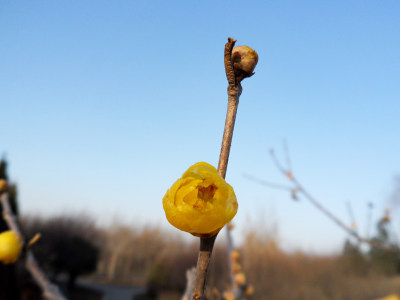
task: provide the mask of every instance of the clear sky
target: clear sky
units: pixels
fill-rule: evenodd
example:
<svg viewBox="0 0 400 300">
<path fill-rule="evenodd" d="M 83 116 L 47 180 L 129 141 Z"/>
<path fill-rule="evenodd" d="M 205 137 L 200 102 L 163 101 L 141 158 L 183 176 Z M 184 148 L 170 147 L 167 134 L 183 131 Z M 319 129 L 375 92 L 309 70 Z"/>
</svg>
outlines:
<svg viewBox="0 0 400 300">
<path fill-rule="evenodd" d="M 226 180 L 233 185 L 239 200 L 239 211 L 236 218 L 236 241 L 249 226 L 259 226 L 266 231 L 276 225 L 282 242 L 287 249 L 300 249 L 323 253 L 340 249 L 346 236 L 339 228 L 303 199 L 299 202 L 293 202 L 287 193 L 261 186 L 243 177 L 243 172 L 272 182 L 287 183 L 271 162 L 268 150 L 274 147 L 278 156 L 283 158 L 282 140 L 288 141 L 294 174 L 328 209 L 350 224 L 345 202 L 350 201 L 361 230 L 366 231 L 366 204 L 370 201 L 376 204 L 373 214 L 377 218 L 388 204 L 394 185 L 394 177 L 400 173 L 400 141 L 398 133 L 400 126 L 400 1 L 255 1 L 251 4 L 243 1 L 0 1 L 0 153 L 5 153 L 10 164 L 9 170 L 20 191 L 20 206 L 23 213 L 59 214 L 85 211 L 94 215 L 100 222 L 107 222 L 116 216 L 124 221 L 156 224 L 176 232 L 165 220 L 161 202 L 166 190 L 191 164 L 202 160 L 217 166 L 226 108 L 226 81 L 223 64 L 224 44 L 229 36 L 255 49 L 260 56 L 255 76 L 244 81 Z"/>
</svg>

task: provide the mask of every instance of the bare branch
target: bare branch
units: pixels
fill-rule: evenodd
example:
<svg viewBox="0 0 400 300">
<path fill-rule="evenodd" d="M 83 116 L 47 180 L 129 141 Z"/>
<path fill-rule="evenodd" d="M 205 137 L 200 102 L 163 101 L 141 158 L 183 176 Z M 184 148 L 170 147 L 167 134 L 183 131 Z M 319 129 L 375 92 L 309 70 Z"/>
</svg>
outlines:
<svg viewBox="0 0 400 300">
<path fill-rule="evenodd" d="M 386 251 L 395 253 L 399 253 L 399 250 L 393 247 L 387 246 L 377 242 L 371 239 L 363 237 L 342 221 L 321 204 L 318 200 L 309 193 L 300 183 L 290 170 L 285 169 L 280 162 L 276 157 L 273 150 L 270 150 L 271 157 L 275 164 L 277 168 L 286 178 L 292 182 L 294 188 L 286 188 L 288 187 L 272 184 L 271 184 L 255 177 L 247 176 L 248 179 L 273 188 L 286 189 L 286 190 L 290 189 L 291 191 L 295 190 L 296 192 L 301 194 L 307 199 L 320 211 L 343 230 L 355 238 L 360 242 L 369 244 L 373 247 Z"/>
<path fill-rule="evenodd" d="M 243 173 L 243 177 L 260 184 L 266 186 L 276 189 L 286 190 L 291 192 L 293 189 L 292 187 L 284 185 L 274 183 L 263 180 L 255 177 L 251 175 L 245 173 L 244 175 Z"/>
<path fill-rule="evenodd" d="M 37 263 L 35 257 L 29 248 L 26 252 L 26 261 L 25 263 L 26 267 L 31 274 L 34 279 L 42 289 L 45 298 L 51 300 L 64 300 L 68 299 L 62 295 L 57 286 L 51 283 L 46 276 Z M 25 244 L 25 240 L 20 230 L 18 225 L 17 220 L 11 209 L 8 199 L 8 193 L 4 191 L 0 196 L 1 203 L 3 208 L 3 217 L 7 224 L 9 228 L 15 232 L 22 243 Z"/>
<path fill-rule="evenodd" d="M 181 299 L 182 300 L 189 300 L 190 298 L 191 292 L 194 286 L 195 281 L 196 277 L 196 268 L 194 267 L 192 268 L 187 270 L 186 273 L 186 286 L 185 291 Z"/>
<path fill-rule="evenodd" d="M 21 243 L 24 244 L 24 240 L 22 235 L 17 224 L 17 220 L 13 213 L 10 205 L 8 199 L 8 194 L 9 193 L 5 192 L 1 194 L 0 198 L 3 210 L 3 217 L 7 224 L 9 228 L 10 229 L 16 233 L 19 238 Z"/>
<path fill-rule="evenodd" d="M 230 224 L 232 223 L 228 223 L 227 226 L 225 226 L 227 234 L 227 251 L 228 265 L 230 274 L 231 288 L 233 289 L 235 285 L 234 280 L 234 275 L 232 271 L 232 264 L 231 255 L 234 250 L 233 240 L 232 236 L 231 231 L 232 230 Z"/>
<path fill-rule="evenodd" d="M 293 172 L 291 162 L 288 146 L 286 140 L 283 141 L 283 146 L 285 154 L 287 166 L 287 170 L 290 172 Z"/>
</svg>

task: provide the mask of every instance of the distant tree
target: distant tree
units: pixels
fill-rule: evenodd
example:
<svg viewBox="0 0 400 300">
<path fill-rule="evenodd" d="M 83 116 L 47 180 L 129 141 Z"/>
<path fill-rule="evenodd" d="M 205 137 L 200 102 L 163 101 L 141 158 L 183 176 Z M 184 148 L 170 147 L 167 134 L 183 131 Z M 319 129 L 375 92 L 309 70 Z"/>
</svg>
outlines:
<svg viewBox="0 0 400 300">
<path fill-rule="evenodd" d="M 68 288 L 72 290 L 78 276 L 90 273 L 96 270 L 99 254 L 99 249 L 97 245 L 97 230 L 91 221 L 86 216 L 74 217 L 63 216 L 45 220 L 39 219 L 25 220 L 23 225 L 30 236 L 39 231 L 42 235 L 38 243 L 33 249 L 37 259 L 42 266 L 54 280 L 58 279 L 60 275 L 68 275 Z"/>
<path fill-rule="evenodd" d="M 9 201 L 12 209 L 15 215 L 18 215 L 17 191 L 17 188 L 15 184 L 8 182 L 8 189 Z M 8 164 L 4 157 L 0 161 L 0 179 L 3 179 L 7 181 L 9 180 L 9 177 L 7 172 L 7 168 Z M 8 230 L 8 227 L 3 218 L 0 218 L 0 232 L 7 230 Z M 2 206 L 1 208 L 1 213 L 2 211 Z"/>
<path fill-rule="evenodd" d="M 342 256 L 341 258 L 343 263 L 344 271 L 347 273 L 351 273 L 356 274 L 360 276 L 366 275 L 368 270 L 368 263 L 367 259 L 363 253 L 360 248 L 360 243 L 355 243 L 347 239 L 345 242 L 342 252 Z"/>
<path fill-rule="evenodd" d="M 391 241 L 390 232 L 388 226 L 391 220 L 387 218 L 382 218 L 377 224 L 377 235 L 372 240 L 378 243 L 398 250 L 398 253 L 383 250 L 375 247 L 371 247 L 369 254 L 373 268 L 379 272 L 389 275 L 392 275 L 399 272 L 400 259 L 399 254 L 399 245 Z"/>
<path fill-rule="evenodd" d="M 5 265 L 0 262 L 0 300 L 10 300 L 19 299 L 18 292 L 15 265 Z M 15 184 L 8 183 L 8 188 L 9 198 L 10 204 L 15 215 L 17 215 L 18 211 L 17 198 L 17 188 Z M 0 178 L 8 181 L 9 177 L 7 171 L 7 162 L 4 157 L 0 161 Z M 0 233 L 9 229 L 6 223 L 2 217 L 3 209 L 0 204 Z"/>
</svg>

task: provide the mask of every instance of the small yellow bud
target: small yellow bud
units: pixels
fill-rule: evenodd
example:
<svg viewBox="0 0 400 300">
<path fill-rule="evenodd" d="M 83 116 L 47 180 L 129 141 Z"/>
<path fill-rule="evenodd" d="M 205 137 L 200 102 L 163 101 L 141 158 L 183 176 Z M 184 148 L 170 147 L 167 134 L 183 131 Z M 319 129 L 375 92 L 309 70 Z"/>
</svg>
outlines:
<svg viewBox="0 0 400 300">
<path fill-rule="evenodd" d="M 7 181 L 3 179 L 0 179 L 0 193 L 5 192 L 7 189 Z"/>
<path fill-rule="evenodd" d="M 235 250 L 231 252 L 231 260 L 234 261 L 238 261 L 240 257 L 240 255 L 239 251 Z"/>
<path fill-rule="evenodd" d="M 254 289 L 253 285 L 248 285 L 245 291 L 245 294 L 248 296 L 250 296 L 254 294 Z"/>
<path fill-rule="evenodd" d="M 6 264 L 14 263 L 17 261 L 22 248 L 22 244 L 19 238 L 14 231 L 10 230 L 8 231 L 2 232 L 0 235 L 0 261 Z"/>
<path fill-rule="evenodd" d="M 236 196 L 232 187 L 220 176 L 215 168 L 209 164 L 204 162 L 199 162 L 190 167 L 172 186 L 166 193 L 163 199 L 163 206 L 167 219 L 172 225 L 181 230 L 200 237 L 210 237 L 216 234 L 236 215 L 238 207 Z"/>
<path fill-rule="evenodd" d="M 384 216 L 381 218 L 381 222 L 390 222 L 391 220 L 390 215 L 390 211 L 389 209 L 385 209 Z"/>
<path fill-rule="evenodd" d="M 246 284 L 246 277 L 244 273 L 242 272 L 235 274 L 234 277 L 234 281 L 237 286 L 242 286 Z"/>
<path fill-rule="evenodd" d="M 233 292 L 229 291 L 225 291 L 223 294 L 223 300 L 235 300 L 235 294 L 234 296 Z"/>
<path fill-rule="evenodd" d="M 232 265 L 232 272 L 235 274 L 242 271 L 242 269 L 241 265 L 237 262 L 233 262 Z"/>
</svg>

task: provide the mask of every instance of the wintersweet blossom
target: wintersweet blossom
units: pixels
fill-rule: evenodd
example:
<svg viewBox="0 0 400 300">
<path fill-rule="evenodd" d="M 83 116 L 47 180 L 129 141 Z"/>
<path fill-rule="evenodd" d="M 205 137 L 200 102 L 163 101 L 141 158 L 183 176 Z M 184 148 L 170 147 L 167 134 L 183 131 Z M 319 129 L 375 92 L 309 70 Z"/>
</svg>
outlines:
<svg viewBox="0 0 400 300">
<path fill-rule="evenodd" d="M 172 186 L 166 193 L 163 199 L 163 205 L 166 216 L 168 220 L 172 225 L 181 230 L 200 237 L 210 237 L 216 234 L 236 215 L 238 207 L 236 196 L 232 187 L 220 176 L 215 168 L 209 164 L 204 162 L 199 162 L 190 167 Z"/>
<path fill-rule="evenodd" d="M 11 230 L 7 230 L 9 231 L 2 232 L 0 235 L 0 262 L 2 262 L 6 264 L 14 263 L 17 261 L 22 248 L 22 245 L 16 233 Z"/>
</svg>

